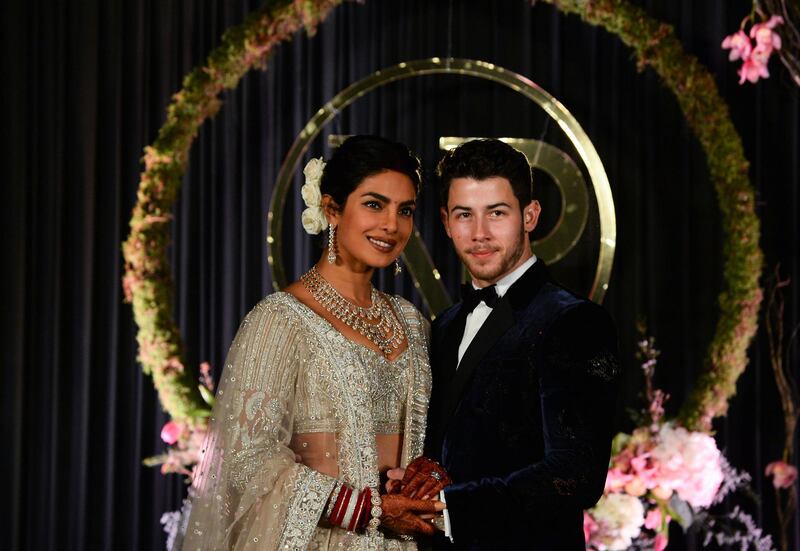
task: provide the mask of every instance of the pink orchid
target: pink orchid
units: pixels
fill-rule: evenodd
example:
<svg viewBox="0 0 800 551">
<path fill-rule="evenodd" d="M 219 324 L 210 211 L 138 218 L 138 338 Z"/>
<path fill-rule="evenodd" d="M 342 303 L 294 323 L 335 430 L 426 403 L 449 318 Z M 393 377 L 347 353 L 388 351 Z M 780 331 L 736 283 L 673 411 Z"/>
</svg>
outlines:
<svg viewBox="0 0 800 551">
<path fill-rule="evenodd" d="M 768 46 L 770 50 L 773 49 L 781 49 L 781 39 L 779 35 L 773 31 L 774 28 L 784 22 L 783 17 L 774 15 L 765 23 L 760 23 L 753 25 L 750 31 L 750 37 L 756 40 L 757 45 Z"/>
<path fill-rule="evenodd" d="M 746 60 L 745 60 L 738 72 L 740 77 L 739 84 L 742 84 L 746 81 L 753 83 L 757 82 L 761 78 L 769 78 L 769 73 L 765 62 L 758 58 L 752 56 Z"/>
<path fill-rule="evenodd" d="M 765 474 L 773 478 L 772 482 L 774 487 L 777 489 L 781 488 L 786 489 L 791 487 L 797 478 L 798 474 L 797 468 L 783 461 L 775 461 L 768 464 L 765 470 Z"/>
<path fill-rule="evenodd" d="M 766 45 L 757 45 L 753 50 L 750 56 L 749 60 L 757 64 L 763 65 L 765 67 L 767 66 L 769 58 L 772 54 L 772 48 Z"/>
<path fill-rule="evenodd" d="M 169 421 L 163 426 L 160 434 L 161 438 L 165 443 L 170 445 L 175 444 L 178 440 L 183 431 L 183 426 L 175 421 Z"/>
<path fill-rule="evenodd" d="M 730 49 L 729 60 L 732 61 L 739 59 L 746 59 L 749 57 L 752 50 L 752 45 L 750 39 L 742 29 L 737 32 L 728 36 L 722 41 L 722 49 Z"/>
<path fill-rule="evenodd" d="M 668 541 L 667 536 L 662 533 L 656 535 L 654 542 L 654 551 L 663 551 L 667 547 Z"/>
</svg>

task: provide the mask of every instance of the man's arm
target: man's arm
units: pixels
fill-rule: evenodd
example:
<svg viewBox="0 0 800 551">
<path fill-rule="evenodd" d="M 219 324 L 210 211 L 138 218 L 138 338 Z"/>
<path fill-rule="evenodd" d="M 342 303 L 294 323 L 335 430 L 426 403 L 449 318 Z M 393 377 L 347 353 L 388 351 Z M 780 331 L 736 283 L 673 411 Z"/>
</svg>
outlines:
<svg viewBox="0 0 800 551">
<path fill-rule="evenodd" d="M 555 511 L 565 508 L 588 508 L 594 505 L 603 491 L 609 459 L 620 369 L 614 325 L 607 313 L 597 305 L 584 303 L 565 313 L 550 329 L 537 350 L 532 351 L 529 359 L 539 378 L 539 402 L 542 414 L 545 454 L 543 460 L 502 477 L 490 477 L 451 485 L 444 490 L 454 537 L 493 533 L 507 521 L 508 513 L 512 508 L 530 518 L 552 516 Z"/>
</svg>

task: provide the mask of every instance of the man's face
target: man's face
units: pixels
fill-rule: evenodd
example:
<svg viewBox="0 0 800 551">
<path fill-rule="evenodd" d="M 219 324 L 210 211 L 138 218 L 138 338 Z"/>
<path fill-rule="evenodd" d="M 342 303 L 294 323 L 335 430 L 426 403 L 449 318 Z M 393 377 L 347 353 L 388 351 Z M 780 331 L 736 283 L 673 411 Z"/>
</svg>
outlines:
<svg viewBox="0 0 800 551">
<path fill-rule="evenodd" d="M 482 180 L 467 178 L 454 178 L 450 185 L 446 208 L 441 208 L 441 215 L 447 234 L 452 240 L 457 253 L 468 269 L 476 285 L 480 287 L 491 285 L 526 261 L 532 255 L 528 235 L 536 226 L 541 209 L 538 201 L 533 201 L 521 210 L 508 179 L 501 177 L 492 177 Z"/>
</svg>

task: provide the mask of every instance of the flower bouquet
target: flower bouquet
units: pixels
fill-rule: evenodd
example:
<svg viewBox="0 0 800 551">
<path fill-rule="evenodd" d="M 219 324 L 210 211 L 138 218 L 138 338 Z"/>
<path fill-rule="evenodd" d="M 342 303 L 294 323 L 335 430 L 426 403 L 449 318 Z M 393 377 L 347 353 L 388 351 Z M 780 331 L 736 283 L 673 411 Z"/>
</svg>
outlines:
<svg viewBox="0 0 800 551">
<path fill-rule="evenodd" d="M 641 415 L 642 425 L 629 434 L 617 434 L 612 445 L 612 453 L 604 494 L 595 506 L 584 513 L 584 532 L 587 548 L 596 550 L 651 549 L 661 551 L 669 545 L 669 523 L 676 522 L 686 530 L 695 525 L 706 534 L 704 545 L 713 540 L 720 544 L 740 544 L 744 550 L 752 544 L 756 549 L 772 549 L 771 537 L 763 535 L 750 516 L 736 507 L 733 512 L 720 516 L 713 515 L 708 511 L 732 491 L 745 485 L 750 481 L 749 475 L 737 471 L 728 464 L 711 435 L 701 432 L 691 431 L 664 418 L 664 403 L 669 396 L 652 385 L 658 353 L 651 338 L 639 342 L 638 356 L 645 376 L 647 407 Z"/>
</svg>

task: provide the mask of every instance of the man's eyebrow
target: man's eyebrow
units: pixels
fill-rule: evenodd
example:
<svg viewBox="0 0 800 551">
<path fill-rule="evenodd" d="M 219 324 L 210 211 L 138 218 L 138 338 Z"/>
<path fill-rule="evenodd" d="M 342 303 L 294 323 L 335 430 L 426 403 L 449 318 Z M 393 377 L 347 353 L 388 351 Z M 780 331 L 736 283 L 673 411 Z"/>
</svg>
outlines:
<svg viewBox="0 0 800 551">
<path fill-rule="evenodd" d="M 486 206 L 486 210 L 490 210 L 495 209 L 501 207 L 511 208 L 512 207 L 508 204 L 504 202 L 499 202 L 501 203 L 497 203 Z"/>
<path fill-rule="evenodd" d="M 473 209 L 470 207 L 458 205 L 455 205 L 451 210 L 461 210 L 470 211 Z"/>
</svg>

